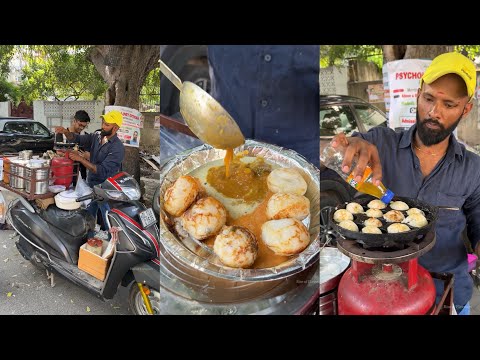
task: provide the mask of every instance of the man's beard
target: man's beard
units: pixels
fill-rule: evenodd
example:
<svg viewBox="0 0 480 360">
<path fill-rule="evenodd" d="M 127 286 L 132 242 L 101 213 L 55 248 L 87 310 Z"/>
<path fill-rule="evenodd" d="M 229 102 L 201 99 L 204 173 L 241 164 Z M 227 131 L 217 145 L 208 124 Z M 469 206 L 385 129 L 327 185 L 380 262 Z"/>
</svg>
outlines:
<svg viewBox="0 0 480 360">
<path fill-rule="evenodd" d="M 420 122 L 419 115 L 417 107 L 416 118 L 417 132 L 421 141 L 425 146 L 429 146 L 434 145 L 439 143 L 449 136 L 455 129 L 458 125 L 463 116 L 463 114 L 459 117 L 455 123 L 450 126 L 451 127 L 446 128 L 436 120 L 431 118 L 427 118 Z M 440 129 L 431 129 L 426 126 L 427 123 L 436 124 Z"/>
<path fill-rule="evenodd" d="M 111 129 L 108 131 L 102 129 L 100 134 L 102 135 L 100 136 L 108 136 L 112 135 L 113 129 Z"/>
</svg>

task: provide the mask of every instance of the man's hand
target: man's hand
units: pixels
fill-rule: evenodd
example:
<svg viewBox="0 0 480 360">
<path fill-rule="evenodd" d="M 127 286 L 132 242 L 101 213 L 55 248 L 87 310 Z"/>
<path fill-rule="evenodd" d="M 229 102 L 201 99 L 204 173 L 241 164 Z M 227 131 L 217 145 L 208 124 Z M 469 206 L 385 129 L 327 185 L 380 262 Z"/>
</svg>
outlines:
<svg viewBox="0 0 480 360">
<path fill-rule="evenodd" d="M 71 153 L 69 154 L 73 154 L 77 155 L 82 158 L 85 158 L 84 153 L 83 151 L 79 150 L 74 150 L 69 152 Z"/>
<path fill-rule="evenodd" d="M 82 162 L 80 161 L 84 159 L 84 158 L 76 152 L 70 152 L 69 154 L 69 158 L 74 161 L 77 161 Z"/>
<path fill-rule="evenodd" d="M 357 157 L 357 164 L 354 170 L 355 180 L 360 182 L 366 166 L 368 163 L 372 169 L 372 180 L 375 185 L 379 185 L 382 178 L 382 170 L 379 155 L 376 146 L 358 137 L 351 137 L 347 138 L 344 133 L 342 133 L 335 136 L 332 141 L 332 146 L 335 148 L 340 145 L 346 148 L 342 165 L 342 172 L 349 173 L 353 158 Z"/>
<path fill-rule="evenodd" d="M 59 133 L 64 134 L 67 132 L 67 129 L 63 127 L 59 126 L 57 127 L 55 127 L 55 133 Z"/>
<path fill-rule="evenodd" d="M 91 162 L 81 155 L 79 151 L 74 151 L 69 153 L 69 158 L 74 161 L 78 161 L 90 171 L 94 173 L 97 173 L 97 169 L 96 165 L 92 164 Z"/>
<path fill-rule="evenodd" d="M 80 150 L 81 155 L 87 160 L 90 161 L 90 152 L 86 151 L 82 151 Z"/>
</svg>

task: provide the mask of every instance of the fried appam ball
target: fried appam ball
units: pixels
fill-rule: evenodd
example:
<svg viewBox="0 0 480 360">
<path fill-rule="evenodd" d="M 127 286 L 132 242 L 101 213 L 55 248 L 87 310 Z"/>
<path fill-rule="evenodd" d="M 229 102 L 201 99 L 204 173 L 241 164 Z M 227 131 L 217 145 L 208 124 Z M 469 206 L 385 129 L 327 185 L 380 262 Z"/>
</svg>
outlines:
<svg viewBox="0 0 480 360">
<path fill-rule="evenodd" d="M 274 170 L 268 175 L 267 180 L 267 184 L 270 191 L 275 193 L 279 192 L 286 193 L 301 195 L 305 194 L 307 190 L 307 184 L 301 174 L 296 169 L 292 168 L 279 168 Z"/>
<path fill-rule="evenodd" d="M 271 220 L 264 223 L 261 229 L 261 237 L 263 242 L 276 254 L 286 256 L 297 254 L 303 251 L 310 244 L 310 238 L 308 230 L 303 223 L 296 219 L 290 219 Z"/>
<path fill-rule="evenodd" d="M 257 258 L 258 250 L 258 244 L 256 238 L 249 230 L 244 227 L 238 226 L 224 226 L 220 232 L 216 237 L 213 248 L 216 255 L 218 256 L 222 263 L 228 266 L 236 268 L 248 268 L 252 266 Z"/>
<path fill-rule="evenodd" d="M 394 201 L 390 203 L 390 208 L 394 210 L 405 211 L 409 209 L 409 205 L 402 201 Z"/>
<path fill-rule="evenodd" d="M 387 227 L 387 232 L 390 233 L 398 233 L 410 231 L 410 229 L 407 225 L 400 223 L 393 223 Z"/>
<path fill-rule="evenodd" d="M 219 201 L 212 197 L 206 197 L 199 200 L 186 211 L 182 216 L 182 226 L 192 237 L 198 240 L 203 240 L 211 236 L 218 234 L 223 226 L 225 225 L 227 216 L 227 211 L 223 205 Z"/>
<path fill-rule="evenodd" d="M 353 220 L 353 216 L 352 213 L 351 213 L 345 209 L 340 209 L 336 211 L 335 212 L 333 218 L 338 223 L 345 220 Z"/>
<path fill-rule="evenodd" d="M 368 217 L 372 218 L 378 218 L 383 216 L 383 212 L 382 211 L 378 209 L 375 209 L 371 208 L 373 209 L 368 209 L 365 213 Z"/>
<path fill-rule="evenodd" d="M 373 209 L 384 209 L 387 205 L 383 202 L 380 200 L 376 199 L 371 201 L 367 204 L 367 206 L 368 208 Z"/>
<path fill-rule="evenodd" d="M 300 195 L 285 193 L 275 193 L 269 200 L 267 204 L 266 213 L 268 219 L 270 220 L 274 219 L 293 218 L 300 220 L 304 219 L 309 215 L 310 211 L 310 203 L 309 199 L 304 196 Z"/>
<path fill-rule="evenodd" d="M 359 230 L 358 226 L 351 220 L 345 220 L 341 222 L 340 221 L 339 226 L 348 230 L 358 232 Z"/>
<path fill-rule="evenodd" d="M 409 208 L 411 209 L 407 210 L 407 215 L 420 214 L 424 216 L 425 216 L 425 213 L 421 210 L 417 208 Z"/>
<path fill-rule="evenodd" d="M 165 211 L 174 216 L 179 216 L 183 214 L 185 210 L 189 208 L 194 202 L 199 194 L 205 190 L 197 179 L 191 176 L 185 175 L 179 177 L 174 183 L 174 184 L 167 189 L 164 196 L 164 207 Z"/>
<path fill-rule="evenodd" d="M 366 226 L 362 228 L 362 233 L 375 234 L 382 234 L 382 232 L 378 227 L 372 226 Z"/>
<path fill-rule="evenodd" d="M 380 227 L 382 226 L 382 222 L 379 219 L 375 218 L 369 218 L 364 221 L 364 225 L 367 226 Z"/>
<path fill-rule="evenodd" d="M 403 222 L 413 227 L 419 228 L 427 225 L 428 223 L 427 219 L 422 214 L 416 213 L 418 214 L 413 214 L 408 216 Z"/>
<path fill-rule="evenodd" d="M 352 213 L 352 214 L 356 214 L 363 213 L 364 211 L 363 207 L 359 204 L 355 202 L 351 202 L 347 204 L 346 209 L 348 211 Z"/>
<path fill-rule="evenodd" d="M 384 214 L 384 219 L 388 222 L 402 222 L 405 218 L 402 212 L 401 212 L 397 210 L 391 210 Z"/>
</svg>

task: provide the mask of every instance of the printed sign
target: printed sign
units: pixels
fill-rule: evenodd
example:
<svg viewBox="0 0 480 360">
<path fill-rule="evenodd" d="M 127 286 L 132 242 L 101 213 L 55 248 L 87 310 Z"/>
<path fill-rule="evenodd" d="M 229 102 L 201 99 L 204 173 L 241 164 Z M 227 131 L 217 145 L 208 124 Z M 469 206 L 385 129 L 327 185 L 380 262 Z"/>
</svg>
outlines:
<svg viewBox="0 0 480 360">
<path fill-rule="evenodd" d="M 386 63 L 383 67 L 386 109 L 388 113 L 388 126 L 394 129 L 398 127 L 407 128 L 416 123 L 416 99 L 417 91 L 420 86 L 420 81 L 426 69 L 430 65 L 431 60 L 409 59 L 405 60 L 399 60 Z M 387 104 L 387 95 L 388 97 L 388 107 Z"/>
<path fill-rule="evenodd" d="M 372 84 L 368 85 L 367 91 L 369 98 L 369 102 L 372 103 L 379 103 L 384 102 L 384 89 L 383 84 Z"/>
<path fill-rule="evenodd" d="M 141 133 L 139 129 L 143 128 L 143 116 L 138 110 L 125 107 L 117 106 L 105 106 L 105 113 L 115 110 L 120 111 L 123 117 L 123 121 L 122 125 L 118 131 L 117 130 L 117 135 L 122 142 L 126 146 L 139 147 Z"/>
</svg>

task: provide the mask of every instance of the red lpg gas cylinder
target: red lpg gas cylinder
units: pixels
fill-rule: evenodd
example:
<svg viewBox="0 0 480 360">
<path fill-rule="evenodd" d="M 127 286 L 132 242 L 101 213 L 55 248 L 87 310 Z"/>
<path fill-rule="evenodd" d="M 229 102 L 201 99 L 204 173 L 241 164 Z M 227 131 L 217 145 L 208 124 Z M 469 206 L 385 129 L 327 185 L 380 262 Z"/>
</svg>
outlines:
<svg viewBox="0 0 480 360">
<path fill-rule="evenodd" d="M 370 264 L 352 261 L 352 267 L 346 271 L 339 283 L 338 292 L 338 311 L 340 315 L 416 315 L 433 313 L 436 294 L 433 280 L 429 272 L 419 265 L 417 259 L 413 259 L 406 262 L 395 264 Z"/>
<path fill-rule="evenodd" d="M 68 151 L 64 157 L 54 157 L 51 162 L 52 173 L 55 178 L 54 183 L 56 185 L 64 185 L 67 189 L 72 182 L 73 176 L 73 166 L 74 162 L 68 158 Z"/>
</svg>

